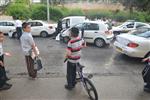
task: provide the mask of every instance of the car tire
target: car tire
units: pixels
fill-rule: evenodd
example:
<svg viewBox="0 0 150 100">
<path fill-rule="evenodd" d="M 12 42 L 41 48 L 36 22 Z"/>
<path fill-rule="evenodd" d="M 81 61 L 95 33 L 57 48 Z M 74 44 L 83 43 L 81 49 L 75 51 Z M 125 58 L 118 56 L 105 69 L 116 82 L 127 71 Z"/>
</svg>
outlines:
<svg viewBox="0 0 150 100">
<path fill-rule="evenodd" d="M 68 43 L 70 39 L 68 36 L 64 36 L 66 37 L 63 37 L 63 41 L 64 43 Z"/>
<path fill-rule="evenodd" d="M 105 43 L 104 39 L 100 38 L 96 38 L 98 39 L 95 39 L 94 43 L 97 47 L 101 48 L 105 46 L 106 43 Z"/>
<path fill-rule="evenodd" d="M 42 31 L 40 34 L 41 37 L 46 38 L 48 35 L 49 34 L 45 31 Z"/>
<path fill-rule="evenodd" d="M 17 38 L 17 32 L 13 32 L 12 37 L 13 38 Z"/>
</svg>

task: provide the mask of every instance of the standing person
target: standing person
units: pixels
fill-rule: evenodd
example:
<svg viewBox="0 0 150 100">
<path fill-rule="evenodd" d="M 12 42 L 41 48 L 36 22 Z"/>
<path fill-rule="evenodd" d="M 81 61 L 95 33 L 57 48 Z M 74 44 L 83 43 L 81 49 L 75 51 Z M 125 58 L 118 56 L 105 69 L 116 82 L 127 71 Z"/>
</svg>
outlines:
<svg viewBox="0 0 150 100">
<path fill-rule="evenodd" d="M 23 29 L 23 33 L 20 39 L 21 41 L 21 45 L 25 56 L 27 67 L 28 72 L 29 76 L 29 77 L 34 78 L 36 78 L 37 74 L 37 70 L 35 69 L 34 68 L 34 60 L 33 53 L 35 56 L 39 56 L 37 55 L 39 54 L 36 46 L 32 36 L 31 33 L 31 27 L 29 23 L 25 22 L 22 24 Z"/>
<path fill-rule="evenodd" d="M 6 73 L 4 65 L 4 55 L 6 55 L 10 56 L 10 54 L 8 53 L 3 53 L 3 49 L 2 44 L 4 40 L 4 35 L 1 31 L 0 34 L 0 90 L 6 90 L 11 88 L 12 86 L 12 85 L 7 83 L 7 82 L 9 79 L 6 75 Z"/>
<path fill-rule="evenodd" d="M 143 62 L 147 62 L 146 66 L 142 72 L 143 79 L 145 84 L 144 85 L 144 90 L 145 92 L 149 92 L 150 94 L 150 57 L 146 57 L 148 58 L 145 58 L 141 61 Z"/>
<path fill-rule="evenodd" d="M 21 19 L 20 21 L 18 17 L 16 21 L 16 27 L 17 37 L 19 40 L 22 34 L 22 24 Z"/>
<path fill-rule="evenodd" d="M 66 83 L 65 88 L 70 90 L 74 88 L 75 86 L 76 81 L 75 83 L 76 75 L 76 64 L 78 64 L 81 57 L 81 51 L 82 47 L 86 46 L 85 45 L 84 41 L 77 35 L 79 35 L 79 31 L 78 28 L 73 28 L 75 27 L 71 28 L 71 31 L 70 36 L 71 34 L 71 39 L 68 43 L 68 46 L 66 52 L 66 58 L 68 58 L 67 65 L 67 85 Z"/>
<path fill-rule="evenodd" d="M 57 35 L 61 32 L 62 28 L 62 20 L 60 19 L 57 24 L 56 33 L 55 31 L 54 37 L 56 38 Z"/>
</svg>

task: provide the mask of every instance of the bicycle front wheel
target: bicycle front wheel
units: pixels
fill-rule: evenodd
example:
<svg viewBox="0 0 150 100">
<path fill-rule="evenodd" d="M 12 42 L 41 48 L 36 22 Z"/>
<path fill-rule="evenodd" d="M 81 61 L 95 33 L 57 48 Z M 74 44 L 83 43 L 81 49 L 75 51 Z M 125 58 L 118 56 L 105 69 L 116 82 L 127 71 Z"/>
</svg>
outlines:
<svg viewBox="0 0 150 100">
<path fill-rule="evenodd" d="M 98 100 L 98 95 L 96 89 L 93 84 L 88 78 L 84 78 L 84 86 L 91 100 Z"/>
</svg>

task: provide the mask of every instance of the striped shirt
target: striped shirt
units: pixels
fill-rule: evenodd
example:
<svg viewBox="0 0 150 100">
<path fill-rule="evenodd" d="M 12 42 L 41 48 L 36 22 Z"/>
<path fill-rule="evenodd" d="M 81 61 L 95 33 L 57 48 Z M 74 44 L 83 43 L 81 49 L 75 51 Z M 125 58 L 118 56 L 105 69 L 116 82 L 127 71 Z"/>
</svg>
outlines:
<svg viewBox="0 0 150 100">
<path fill-rule="evenodd" d="M 68 42 L 68 46 L 67 49 L 71 51 L 71 55 L 69 56 L 68 57 L 69 61 L 73 63 L 78 63 L 81 57 L 81 50 L 83 46 L 84 42 L 84 40 L 78 37 L 77 38 L 73 38 Z"/>
</svg>

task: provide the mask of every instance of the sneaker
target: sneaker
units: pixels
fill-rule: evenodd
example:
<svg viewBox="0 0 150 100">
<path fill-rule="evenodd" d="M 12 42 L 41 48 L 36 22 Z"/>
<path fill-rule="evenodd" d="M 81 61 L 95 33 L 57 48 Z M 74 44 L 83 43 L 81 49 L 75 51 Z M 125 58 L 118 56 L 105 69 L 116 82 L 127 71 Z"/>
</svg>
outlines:
<svg viewBox="0 0 150 100">
<path fill-rule="evenodd" d="M 7 90 L 11 88 L 13 86 L 11 85 L 6 83 L 6 84 L 3 85 L 0 89 L 1 90 Z"/>
<path fill-rule="evenodd" d="M 9 81 L 11 79 L 7 77 L 6 76 L 6 81 Z"/>
<path fill-rule="evenodd" d="M 65 85 L 65 87 L 67 90 L 71 90 L 75 87 L 73 86 Z"/>
<path fill-rule="evenodd" d="M 150 88 L 147 86 L 149 85 L 145 85 L 144 87 L 144 91 L 147 92 L 149 92 L 150 94 Z"/>
</svg>

